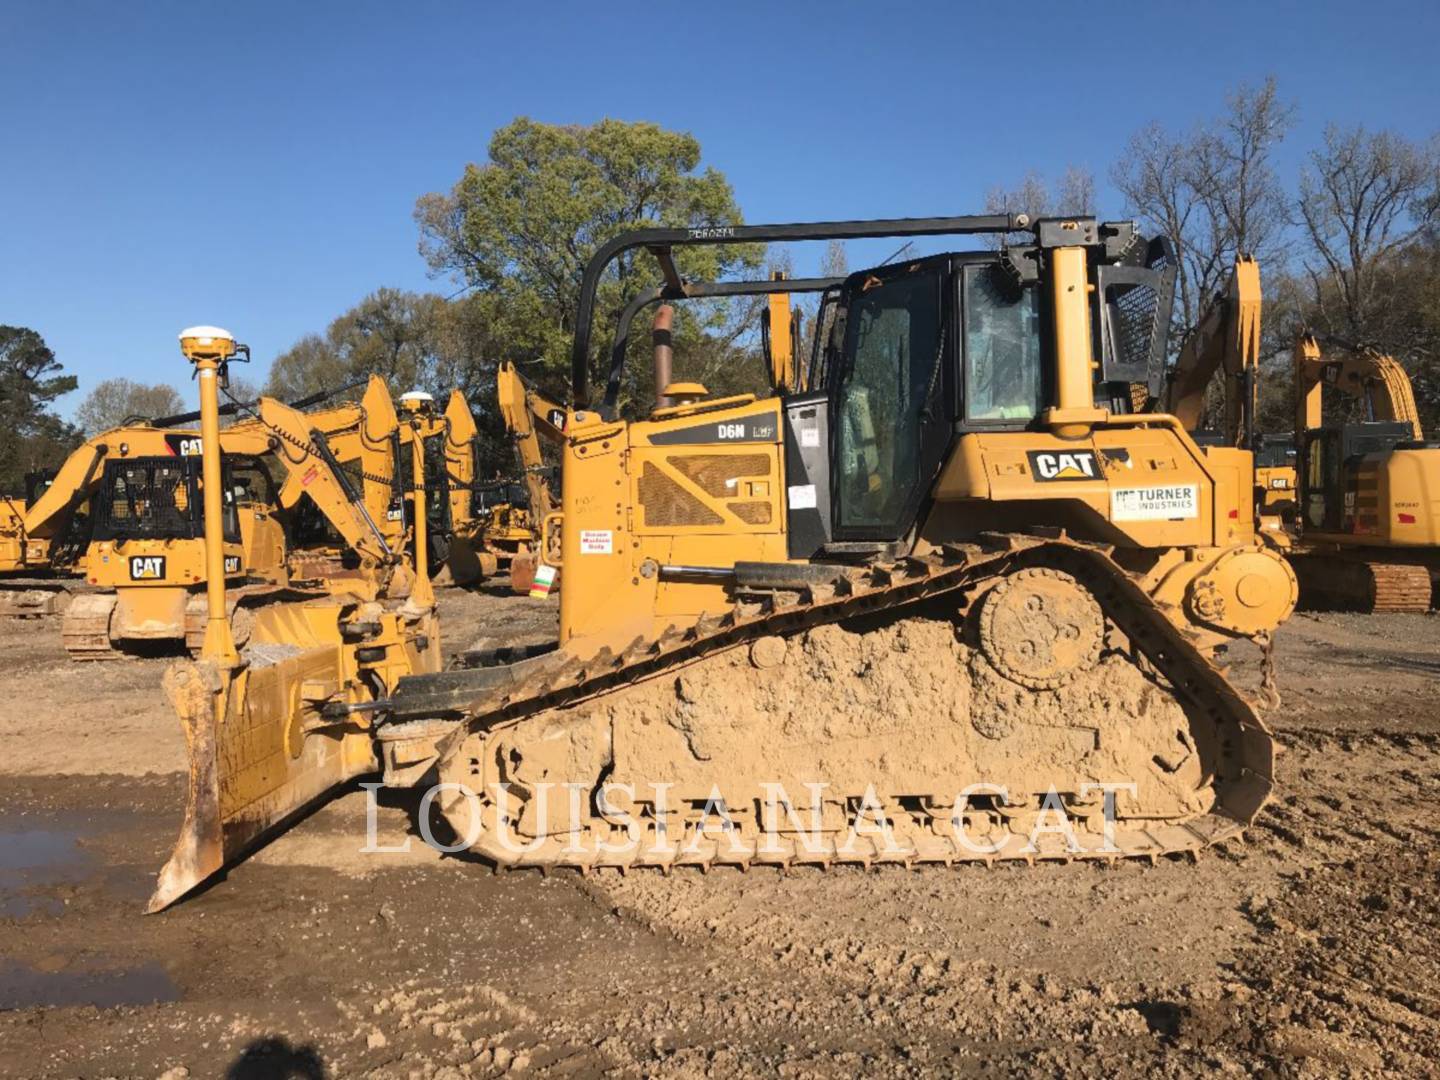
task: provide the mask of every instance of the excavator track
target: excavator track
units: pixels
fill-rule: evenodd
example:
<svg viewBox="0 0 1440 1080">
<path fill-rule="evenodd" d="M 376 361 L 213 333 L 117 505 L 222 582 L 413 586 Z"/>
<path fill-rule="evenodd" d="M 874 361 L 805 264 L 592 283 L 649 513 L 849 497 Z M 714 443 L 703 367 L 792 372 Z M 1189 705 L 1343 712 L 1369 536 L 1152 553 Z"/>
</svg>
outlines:
<svg viewBox="0 0 1440 1080">
<path fill-rule="evenodd" d="M 846 573 L 830 583 L 738 602 L 727 615 L 582 661 L 559 651 L 500 667 L 403 679 L 378 737 L 404 758 L 403 748 L 432 732 L 437 709 L 465 717 L 439 744 L 439 805 L 461 841 L 498 865 L 576 868 L 731 864 L 950 863 L 969 860 L 1142 857 L 1196 851 L 1239 836 L 1264 804 L 1272 786 L 1274 742 L 1251 706 L 1101 547 L 1009 534 L 988 539 L 987 547 L 950 546 L 933 556 Z M 1051 722 L 1021 730 L 1021 742 L 1049 745 L 1053 760 L 1104 759 L 1143 715 L 1160 715 L 1154 759 L 1183 780 L 1167 808 L 1103 825 L 1103 801 L 1052 785 L 1047 793 L 1091 841 L 1078 845 L 1058 831 L 1040 829 L 1049 805 L 1036 790 L 978 797 L 976 804 L 956 811 L 957 787 L 945 773 L 943 748 L 923 746 L 876 790 L 857 782 L 826 791 L 818 838 L 760 829 L 767 792 L 738 780 L 720 784 L 721 828 L 709 808 L 697 817 L 693 801 L 678 809 L 640 801 L 620 832 L 614 803 L 594 795 L 604 778 L 647 763 L 664 776 L 665 755 L 646 749 L 676 738 L 663 719 L 724 707 L 724 698 L 705 699 L 706 671 L 726 663 L 751 684 L 785 685 L 800 644 L 842 624 L 868 626 L 905 648 L 904 638 L 927 634 L 933 641 L 915 654 L 924 663 L 907 678 L 924 680 L 926 665 L 945 676 L 946 657 L 926 650 L 961 638 L 1001 583 L 1024 572 L 1045 577 L 1027 584 L 1029 604 L 1048 587 L 1074 593 L 1066 625 L 1103 627 L 1105 649 L 1081 639 L 1071 652 L 1088 690 L 1073 691 L 1041 671 L 1034 691 L 1006 680 L 979 650 L 953 647 L 977 678 L 968 693 L 1008 693 L 1018 715 L 1030 703 L 1063 712 L 1114 681 L 1138 684 L 1128 701 L 1094 729 Z M 689 751 L 671 759 L 703 774 L 743 774 L 747 754 L 766 764 L 780 731 L 749 731 L 733 745 L 697 749 L 698 728 L 688 731 Z M 954 729 L 1003 760 L 1016 730 L 991 730 L 994 715 L 963 710 Z M 836 829 L 831 818 L 879 799 L 871 809 L 884 841 Z M 579 791 L 559 825 L 537 797 L 540 788 Z M 847 738 L 841 701 L 834 726 L 805 746 L 822 756 Z M 883 735 L 872 757 L 861 739 L 859 763 L 881 762 L 903 730 Z M 779 778 L 787 792 L 802 791 L 811 768 Z M 618 718 L 629 701 L 641 727 L 622 733 Z M 873 715 L 891 713 L 890 703 L 909 696 L 904 683 Z M 1021 627 L 1030 615 L 1023 605 L 1009 615 Z M 939 639 L 932 613 L 948 607 Z M 848 693 L 843 670 L 831 690 Z M 616 835 L 640 838 L 635 844 L 613 844 Z M 1102 620 L 1084 613 L 1096 604 Z"/>
<path fill-rule="evenodd" d="M 112 619 L 119 600 L 113 591 L 77 595 L 65 611 L 62 623 L 62 640 L 71 659 L 78 661 L 126 659 L 125 640 L 112 637 Z M 308 598 L 316 594 L 268 584 L 230 589 L 227 594 L 227 606 L 232 622 L 232 632 L 238 645 L 243 645 L 253 624 L 255 607 L 278 600 Z M 183 640 L 185 649 L 193 656 L 198 655 L 204 643 L 207 616 L 204 593 L 196 593 L 187 600 L 184 612 Z"/>
<path fill-rule="evenodd" d="M 1366 559 L 1357 555 L 1296 554 L 1289 558 L 1300 582 L 1302 606 L 1316 609 L 1357 611 L 1365 613 L 1388 612 L 1426 612 L 1432 607 L 1432 580 L 1430 570 L 1422 565 Z"/>
</svg>

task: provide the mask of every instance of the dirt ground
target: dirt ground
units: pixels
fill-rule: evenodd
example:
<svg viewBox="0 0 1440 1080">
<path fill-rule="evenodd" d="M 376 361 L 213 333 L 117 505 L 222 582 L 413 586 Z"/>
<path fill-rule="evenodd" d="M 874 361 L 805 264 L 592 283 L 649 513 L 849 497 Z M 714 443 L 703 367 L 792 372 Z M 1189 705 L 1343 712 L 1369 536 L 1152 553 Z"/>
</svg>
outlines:
<svg viewBox="0 0 1440 1080">
<path fill-rule="evenodd" d="M 1201 1070 L 1310 1076 L 1432 1073 L 1440 1053 L 1440 852 L 1440 618 L 1298 615 L 1278 636 L 1283 711 L 1268 716 L 1281 741 L 1279 793 L 1244 845 L 1192 860 L 931 870 L 733 871 L 579 875 L 494 874 L 481 862 L 436 854 L 414 837 L 412 799 L 386 794 L 376 812 L 381 844 L 410 851 L 361 855 L 368 804 L 359 790 L 334 800 L 202 894 L 157 917 L 139 913 L 179 824 L 184 741 L 158 690 L 164 660 L 74 666 L 64 658 L 54 621 L 0 624 L 0 1074 L 17 1076 L 448 1077 L 528 1073 L 701 1076 L 967 1073 L 1190 1074 Z M 554 608 L 539 600 L 444 591 L 441 617 L 449 647 L 542 637 L 553 628 Z"/>
</svg>

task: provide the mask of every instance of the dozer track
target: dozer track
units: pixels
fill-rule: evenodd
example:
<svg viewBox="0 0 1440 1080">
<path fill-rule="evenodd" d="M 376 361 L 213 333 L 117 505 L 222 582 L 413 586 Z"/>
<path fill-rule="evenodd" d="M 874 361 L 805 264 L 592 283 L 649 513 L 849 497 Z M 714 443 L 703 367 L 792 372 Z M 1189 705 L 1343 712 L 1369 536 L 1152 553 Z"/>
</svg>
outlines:
<svg viewBox="0 0 1440 1080">
<path fill-rule="evenodd" d="M 1302 605 L 1312 608 L 1370 613 L 1383 612 L 1426 612 L 1432 607 L 1432 580 L 1430 570 L 1423 565 L 1369 559 L 1356 555 L 1297 554 L 1290 558 L 1300 584 Z"/>
<path fill-rule="evenodd" d="M 89 587 L 82 579 L 47 578 L 0 580 L 0 617 L 34 618 L 64 613 L 76 596 L 85 592 Z"/>
<path fill-rule="evenodd" d="M 1198 850 L 1240 835 L 1267 800 L 1272 784 L 1274 741 L 1250 705 L 1101 547 L 1009 535 L 878 568 L 848 571 L 829 583 L 738 602 L 728 615 L 583 661 L 555 652 L 504 666 L 402 679 L 380 738 L 392 763 L 434 734 L 437 714 L 465 716 L 439 744 L 440 806 L 462 843 L 499 865 L 577 868 L 730 864 L 949 863 L 966 860 L 1145 857 Z M 832 779 L 810 836 L 760 829 L 774 781 L 805 816 L 806 782 Z M 666 783 L 674 801 L 636 799 L 628 809 L 596 798 L 597 786 L 623 779 Z M 1102 842 L 1104 798 L 1080 785 L 1133 781 L 1139 785 Z M 834 667 L 824 654 L 845 626 L 858 626 L 862 664 Z M 1044 796 L 1057 800 L 1086 842 L 1034 827 L 1047 820 Z M 890 834 L 855 836 L 838 822 L 876 800 L 871 825 L 886 824 Z M 961 788 L 1015 779 L 1006 796 L 982 792 L 956 812 Z M 736 698 L 760 701 L 759 723 L 744 723 Z M 695 806 L 708 790 L 729 826 Z"/>
<path fill-rule="evenodd" d="M 110 624 L 118 601 L 114 592 L 96 592 L 75 597 L 64 612 L 62 623 L 62 642 L 71 659 L 79 661 L 123 659 L 125 655 L 113 643 L 110 636 Z"/>
</svg>

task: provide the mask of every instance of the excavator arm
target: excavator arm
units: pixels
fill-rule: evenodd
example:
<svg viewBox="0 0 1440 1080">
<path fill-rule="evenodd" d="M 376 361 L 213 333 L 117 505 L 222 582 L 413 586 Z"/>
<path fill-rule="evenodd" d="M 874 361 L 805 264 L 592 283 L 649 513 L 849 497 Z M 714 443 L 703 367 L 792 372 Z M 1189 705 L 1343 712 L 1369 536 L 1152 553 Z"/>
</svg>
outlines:
<svg viewBox="0 0 1440 1080">
<path fill-rule="evenodd" d="M 473 487 L 475 479 L 474 443 L 478 430 L 469 406 L 463 394 L 457 389 L 452 391 L 444 411 L 445 425 L 444 451 L 446 472 L 449 482 L 450 520 L 454 528 L 472 520 Z"/>
<path fill-rule="evenodd" d="M 1185 343 L 1169 375 L 1165 389 L 1163 411 L 1175 416 L 1187 431 L 1194 431 L 1201 421 L 1206 390 L 1216 372 L 1223 372 L 1226 383 L 1225 445 L 1253 448 L 1262 301 L 1258 264 L 1251 256 L 1238 256 L 1224 290 L 1216 296 Z"/>
<path fill-rule="evenodd" d="M 1423 441 L 1424 435 L 1410 379 L 1402 367 L 1393 357 L 1368 349 L 1346 354 L 1339 360 L 1325 360 L 1315 335 L 1303 332 L 1297 338 L 1293 354 L 1295 373 L 1295 396 L 1297 433 L 1321 427 L 1323 390 L 1327 385 L 1365 404 L 1366 420 L 1409 423 L 1416 441 Z"/>
<path fill-rule="evenodd" d="M 326 433 L 312 423 L 312 418 L 272 399 L 262 397 L 259 408 L 260 423 L 274 436 L 276 455 L 287 471 L 287 478 L 280 495 L 282 505 L 292 506 L 302 492 L 310 498 L 365 564 L 375 567 L 394 563 L 396 556 L 383 528 L 370 511 L 363 491 L 355 486 L 340 464 L 340 458 Z M 221 433 L 221 451 L 232 452 L 237 448 L 227 442 L 227 433 Z M 343 455 L 365 459 L 356 449 Z"/>
<path fill-rule="evenodd" d="M 501 363 L 497 376 L 497 389 L 501 414 L 514 442 L 523 469 L 533 519 L 538 523 L 555 510 L 555 502 L 546 477 L 546 469 L 539 441 L 540 433 L 557 443 L 563 440 L 565 409 L 543 395 L 521 375 L 512 363 Z"/>
</svg>

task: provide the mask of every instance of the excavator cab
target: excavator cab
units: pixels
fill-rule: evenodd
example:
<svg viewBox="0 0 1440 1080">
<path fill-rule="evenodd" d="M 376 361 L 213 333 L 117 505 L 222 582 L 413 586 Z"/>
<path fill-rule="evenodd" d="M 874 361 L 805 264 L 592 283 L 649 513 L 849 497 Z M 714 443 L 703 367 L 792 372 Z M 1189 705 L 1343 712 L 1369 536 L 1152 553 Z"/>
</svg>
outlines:
<svg viewBox="0 0 1440 1080">
<path fill-rule="evenodd" d="M 1358 423 L 1324 425 L 1302 432 L 1303 445 L 1299 457 L 1307 464 L 1299 485 L 1305 527 L 1326 532 L 1354 534 L 1376 534 L 1381 525 L 1375 500 L 1363 497 L 1361 481 L 1398 449 L 1418 449 L 1410 422 L 1371 421 Z M 1366 468 L 1367 458 L 1372 468 Z"/>
<path fill-rule="evenodd" d="M 129 571 L 118 576 L 127 583 L 164 582 L 169 568 L 162 548 L 169 541 L 198 539 L 204 536 L 202 481 L 199 456 L 141 457 L 108 461 L 93 501 L 95 512 L 92 539 L 105 545 Z M 237 549 L 253 537 L 254 520 L 274 514 L 277 496 L 273 478 L 260 458 L 226 458 L 223 467 L 223 536 L 226 547 L 226 576 L 242 576 L 246 568 L 257 568 L 256 562 Z M 187 565 L 173 567 L 178 580 L 189 582 L 204 578 L 198 566 Z M 98 579 L 111 577 L 92 567 L 90 572 Z M 143 547 L 127 559 L 127 547 Z M 120 582 L 105 580 L 98 583 L 113 584 Z"/>
</svg>

